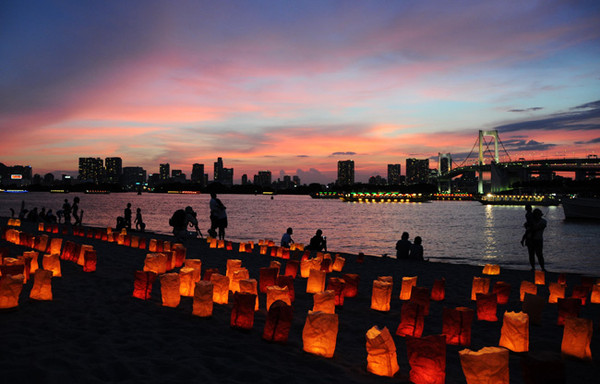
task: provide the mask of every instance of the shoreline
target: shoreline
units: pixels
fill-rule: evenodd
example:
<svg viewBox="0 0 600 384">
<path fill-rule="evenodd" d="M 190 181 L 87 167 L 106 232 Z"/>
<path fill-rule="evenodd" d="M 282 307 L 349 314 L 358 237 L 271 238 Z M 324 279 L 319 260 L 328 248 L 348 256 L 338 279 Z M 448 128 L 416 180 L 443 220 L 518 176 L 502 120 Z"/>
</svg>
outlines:
<svg viewBox="0 0 600 384">
<path fill-rule="evenodd" d="M 0 368 L 7 379 L 22 380 L 25 373 L 28 382 L 57 382 L 67 380 L 78 382 L 148 382 L 153 383 L 193 381 L 220 382 L 271 382 L 283 380 L 290 382 L 377 383 L 406 382 L 410 369 L 407 358 L 405 338 L 395 335 L 404 302 L 398 299 L 402 277 L 418 275 L 418 286 L 431 287 L 434 281 L 442 277 L 446 278 L 446 300 L 431 303 L 431 312 L 425 319 L 424 335 L 441 334 L 443 308 L 463 306 L 475 309 L 475 303 L 469 300 L 473 276 L 482 276 L 482 267 L 438 262 L 415 262 L 366 255 L 363 263 L 357 263 L 357 254 L 339 253 L 347 259 L 342 273 L 360 274 L 359 293 L 356 298 L 346 298 L 344 305 L 336 308 L 339 318 L 339 330 L 334 357 L 329 359 L 303 352 L 302 331 L 308 310 L 312 309 L 312 295 L 306 293 L 306 280 L 299 276 L 293 281 L 296 293 L 292 326 L 287 344 L 282 345 L 265 342 L 261 337 L 266 317 L 265 294 L 259 294 L 260 310 L 256 312 L 253 330 L 241 331 L 230 328 L 231 304 L 215 305 L 212 318 L 201 318 L 191 315 L 192 299 L 185 297 L 177 308 L 162 307 L 157 282 L 148 301 L 132 298 L 134 271 L 142 269 L 145 256 L 149 251 L 79 236 L 54 234 L 50 236 L 94 246 L 98 256 L 97 272 L 86 273 L 73 263 L 62 261 L 63 277 L 53 279 L 54 301 L 42 302 L 29 299 L 30 281 L 22 290 L 18 309 L 0 311 L 3 325 L 0 334 L 5 346 L 0 354 Z M 187 258 L 202 259 L 202 269 L 215 268 L 225 275 L 226 259 L 240 259 L 252 278 L 259 279 L 259 269 L 276 260 L 284 267 L 287 261 L 259 254 L 256 248 L 253 253 L 240 253 L 235 245 L 232 251 L 209 248 L 205 240 L 190 240 L 187 245 Z M 366 371 L 365 332 L 374 325 L 388 327 L 396 345 L 400 372 L 392 379 L 373 375 Z M 517 289 L 520 281 L 533 279 L 532 272 L 502 268 L 500 275 L 489 277 L 493 281 L 505 281 L 511 284 L 511 295 L 508 304 L 498 306 L 499 322 L 473 321 L 471 350 L 498 345 L 502 312 L 507 311 L 522 311 Z M 547 353 L 560 358 L 562 327 L 555 324 L 557 313 L 556 304 L 545 304 L 541 326 L 530 325 L 530 354 Z M 569 384 L 589 381 L 599 373 L 600 336 L 595 332 L 591 346 L 593 362 L 563 359 Z M 372 281 L 379 276 L 393 276 L 394 284 L 390 312 L 381 312 L 370 309 Z M 457 351 L 466 347 L 448 345 L 446 349 L 446 383 L 465 383 Z M 511 382 L 521 382 L 521 358 L 528 354 L 511 352 L 509 360 Z M 580 316 L 592 319 L 596 331 L 600 317 L 600 304 L 588 304 L 581 308 Z M 567 293 L 581 282 L 581 274 L 566 273 Z M 28 248 L 2 241 L 0 246 L 9 248 L 10 256 L 14 257 Z M 148 232 L 141 236 L 166 240 L 174 237 Z M 21 229 L 36 234 L 37 226 L 32 223 L 23 223 Z M 545 284 L 558 280 L 558 272 L 548 272 Z M 546 297 L 547 289 L 539 288 L 539 296 Z M 6 226 L 6 218 L 0 218 L 0 226 Z M 327 276 L 341 276 L 337 271 Z"/>
</svg>

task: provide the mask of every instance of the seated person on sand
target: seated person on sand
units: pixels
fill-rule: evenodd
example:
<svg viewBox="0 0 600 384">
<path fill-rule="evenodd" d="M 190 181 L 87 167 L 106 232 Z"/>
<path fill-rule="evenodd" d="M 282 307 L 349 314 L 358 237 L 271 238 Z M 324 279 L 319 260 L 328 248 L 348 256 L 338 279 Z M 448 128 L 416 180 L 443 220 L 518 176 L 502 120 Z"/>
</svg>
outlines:
<svg viewBox="0 0 600 384">
<path fill-rule="evenodd" d="M 318 229 L 316 232 L 315 236 L 312 237 L 309 244 L 305 249 L 317 251 L 323 251 L 327 252 L 326 237 L 322 236 L 322 230 Z"/>
<path fill-rule="evenodd" d="M 408 232 L 403 232 L 401 238 L 396 244 L 396 248 L 397 252 L 396 257 L 398 259 L 408 259 L 409 257 L 410 250 L 412 245 L 410 241 L 408 240 L 409 236 Z"/>
<path fill-rule="evenodd" d="M 420 261 L 424 261 L 423 253 L 422 240 L 420 236 L 416 236 L 412 245 L 410 249 L 409 259 L 411 260 Z"/>
<path fill-rule="evenodd" d="M 290 227 L 289 229 L 288 227 L 286 233 L 283 234 L 281 241 L 281 247 L 284 247 L 289 248 L 290 246 L 290 244 L 294 243 L 293 239 L 291 238 L 291 234 L 293 234 L 293 229 Z"/>
</svg>

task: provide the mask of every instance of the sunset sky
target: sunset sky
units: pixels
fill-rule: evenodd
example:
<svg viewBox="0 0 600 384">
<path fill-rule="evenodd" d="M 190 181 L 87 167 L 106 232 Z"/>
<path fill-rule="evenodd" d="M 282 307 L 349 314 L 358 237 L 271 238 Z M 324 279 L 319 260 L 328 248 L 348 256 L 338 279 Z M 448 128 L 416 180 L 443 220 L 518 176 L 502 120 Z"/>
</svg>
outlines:
<svg viewBox="0 0 600 384">
<path fill-rule="evenodd" d="M 0 7 L 0 162 L 9 165 L 32 165 L 34 173 L 77 171 L 78 157 L 123 157 L 123 166 L 142 166 L 150 173 L 158 172 L 159 163 L 169 162 L 172 169 L 181 169 L 190 177 L 192 163 L 203 163 L 210 179 L 216 157 L 223 157 L 225 167 L 234 168 L 234 182 L 238 184 L 243 173 L 251 177 L 261 170 L 271 170 L 274 180 L 284 174 L 299 176 L 303 183 L 335 181 L 338 160 L 354 159 L 357 182 L 377 174 L 386 177 L 388 163 L 405 164 L 406 157 L 431 158 L 431 168 L 436 167 L 437 152 L 450 153 L 459 165 L 475 144 L 479 130 L 497 129 L 510 158 L 579 157 L 600 153 L 600 1 L 280 1 L 1 1 Z"/>
</svg>

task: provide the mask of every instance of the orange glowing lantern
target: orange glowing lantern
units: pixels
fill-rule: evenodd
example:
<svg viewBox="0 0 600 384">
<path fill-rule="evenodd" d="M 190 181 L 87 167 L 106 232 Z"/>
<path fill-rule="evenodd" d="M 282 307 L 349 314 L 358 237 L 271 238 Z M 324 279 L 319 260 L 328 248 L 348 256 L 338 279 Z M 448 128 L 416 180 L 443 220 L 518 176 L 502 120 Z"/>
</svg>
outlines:
<svg viewBox="0 0 600 384">
<path fill-rule="evenodd" d="M 313 264 L 312 259 L 308 259 L 304 260 L 300 260 L 300 273 L 302 278 L 308 278 L 310 271 L 312 268 Z"/>
<path fill-rule="evenodd" d="M 545 300 L 541 297 L 536 295 L 532 295 L 526 292 L 522 306 L 522 311 L 526 313 L 529 317 L 530 323 L 534 325 L 541 325 L 542 313 L 543 309 L 545 305 Z"/>
<path fill-rule="evenodd" d="M 343 306 L 344 302 L 344 297 L 343 293 L 345 282 L 343 279 L 335 277 L 330 277 L 327 286 L 327 290 L 332 290 L 335 294 L 335 306 Z"/>
<path fill-rule="evenodd" d="M 148 300 L 151 296 L 152 288 L 157 276 L 156 272 L 146 271 L 135 271 L 134 278 L 134 286 L 133 297 L 143 300 Z"/>
<path fill-rule="evenodd" d="M 326 272 L 321 270 L 311 269 L 309 275 L 307 282 L 307 286 L 306 291 L 308 293 L 315 293 L 323 291 L 325 288 Z"/>
<path fill-rule="evenodd" d="M 337 314 L 309 311 L 307 316 L 302 335 L 303 343 L 303 351 L 328 358 L 332 358 L 334 354 L 336 345 L 339 322 Z"/>
<path fill-rule="evenodd" d="M 240 290 L 239 282 L 242 280 L 249 279 L 249 272 L 246 268 L 240 267 L 240 268 L 233 270 L 230 279 L 230 283 L 229 290 L 232 292 L 239 292 Z"/>
<path fill-rule="evenodd" d="M 157 239 L 150 239 L 148 250 L 149 252 L 154 253 L 158 252 L 157 249 Z"/>
<path fill-rule="evenodd" d="M 331 259 L 329 258 L 323 258 L 320 264 L 320 270 L 326 272 L 332 272 L 332 268 Z"/>
<path fill-rule="evenodd" d="M 416 286 L 417 282 L 417 276 L 413 276 L 415 277 L 403 277 L 402 279 L 402 283 L 400 296 L 400 300 L 410 300 L 411 297 L 412 287 Z"/>
<path fill-rule="evenodd" d="M 47 270 L 52 271 L 53 275 L 53 277 L 61 277 L 61 266 L 60 261 L 59 254 L 45 254 L 43 257 L 42 261 L 43 269 Z"/>
<path fill-rule="evenodd" d="M 275 301 L 280 300 L 284 302 L 289 305 L 291 305 L 291 299 L 290 301 L 289 291 L 287 287 L 281 287 L 275 285 L 267 287 L 266 304 L 267 311 Z"/>
<path fill-rule="evenodd" d="M 265 255 L 267 254 L 268 246 L 266 245 L 260 245 L 259 252 L 260 255 Z"/>
<path fill-rule="evenodd" d="M 194 279 L 194 275 L 195 269 L 187 267 L 184 267 L 179 270 L 180 288 L 180 296 L 190 297 L 194 296 L 194 292 L 195 286 L 196 281 Z"/>
<path fill-rule="evenodd" d="M 20 275 L 3 275 L 0 279 L 0 308 L 13 308 L 18 307 L 18 303 L 20 294 L 22 290 L 24 282 L 24 277 L 21 273 Z"/>
<path fill-rule="evenodd" d="M 600 284 L 596 284 L 594 285 L 593 285 L 591 293 L 590 302 L 594 304 L 600 304 Z"/>
<path fill-rule="evenodd" d="M 179 304 L 181 299 L 180 290 L 180 281 L 179 274 L 175 273 L 167 273 L 160 275 L 162 302 L 163 306 L 172 307 L 177 307 Z"/>
<path fill-rule="evenodd" d="M 43 232 L 44 230 L 44 224 L 45 223 L 42 222 L 38 223 L 38 230 L 39 232 Z"/>
<path fill-rule="evenodd" d="M 527 352 L 529 349 L 529 316 L 523 312 L 504 312 L 503 323 L 501 330 L 501 335 L 499 345 L 508 349 L 514 352 Z"/>
<path fill-rule="evenodd" d="M 214 284 L 213 291 L 213 299 L 214 303 L 221 304 L 227 304 L 229 299 L 228 300 L 229 294 L 229 278 L 218 273 L 212 273 L 210 277 L 210 281 Z"/>
<path fill-rule="evenodd" d="M 242 260 L 236 259 L 227 259 L 226 264 L 226 276 L 230 278 L 233 274 L 233 271 L 237 269 L 242 267 Z"/>
<path fill-rule="evenodd" d="M 41 235 L 37 237 L 36 238 L 36 243 L 34 248 L 38 251 L 42 252 L 46 252 L 48 246 L 48 242 L 49 238 L 47 235 Z"/>
<path fill-rule="evenodd" d="M 271 251 L 270 256 L 273 257 L 277 257 L 279 249 L 279 247 L 275 246 L 274 245 L 271 249 Z"/>
<path fill-rule="evenodd" d="M 411 297 L 410 301 L 418 304 L 422 306 L 424 315 L 426 316 L 429 314 L 430 302 L 430 290 L 425 287 L 421 287 L 413 286 L 411 292 Z"/>
<path fill-rule="evenodd" d="M 335 313 L 335 295 L 334 291 L 326 290 L 326 291 L 315 293 L 313 296 L 313 312 Z"/>
<path fill-rule="evenodd" d="M 545 272 L 540 270 L 536 270 L 534 276 L 534 281 L 536 285 L 545 285 Z"/>
<path fill-rule="evenodd" d="M 345 258 L 341 257 L 340 255 L 336 255 L 335 258 L 332 268 L 333 271 L 341 272 L 345 263 Z"/>
<path fill-rule="evenodd" d="M 564 325 L 565 319 L 569 317 L 578 317 L 579 315 L 581 304 L 581 300 L 574 298 L 568 298 L 562 299 L 558 298 L 558 314 L 557 325 Z"/>
<path fill-rule="evenodd" d="M 509 384 L 509 352 L 506 348 L 492 347 L 486 347 L 476 351 L 466 349 L 459 351 L 459 355 L 462 368 L 467 384 L 479 384 L 483 383 L 494 384 Z"/>
<path fill-rule="evenodd" d="M 269 286 L 276 285 L 276 280 L 278 275 L 279 269 L 276 267 L 267 267 L 259 269 L 259 287 L 260 293 L 266 293 Z"/>
<path fill-rule="evenodd" d="M 589 319 L 571 317 L 565 319 L 561 349 L 561 354 L 584 360 L 592 360 L 590 345 L 593 331 L 593 322 Z"/>
<path fill-rule="evenodd" d="M 487 275 L 499 275 L 500 273 L 500 266 L 496 264 L 486 264 L 483 269 L 482 274 Z"/>
<path fill-rule="evenodd" d="M 262 337 L 264 340 L 276 342 L 284 343 L 288 340 L 289 332 L 290 331 L 293 318 L 293 311 L 291 306 L 282 301 L 275 301 L 269 308 L 268 312 Z"/>
<path fill-rule="evenodd" d="M 510 296 L 511 286 L 507 283 L 503 281 L 497 281 L 494 285 L 492 292 L 496 294 L 497 296 L 497 304 L 507 304 Z"/>
<path fill-rule="evenodd" d="M 276 285 L 283 288 L 283 287 L 287 287 L 290 301 L 293 302 L 295 299 L 295 295 L 294 280 L 291 276 L 279 275 L 276 281 Z"/>
<path fill-rule="evenodd" d="M 256 296 L 255 309 L 255 310 L 259 310 L 259 304 L 257 282 L 255 279 L 243 279 L 239 281 L 239 292 L 244 293 L 254 294 Z"/>
<path fill-rule="evenodd" d="M 553 304 L 557 303 L 559 298 L 565 298 L 565 290 L 566 286 L 557 282 L 551 282 L 548 287 L 549 289 L 549 295 L 548 302 Z"/>
<path fill-rule="evenodd" d="M 211 279 L 211 275 L 214 273 L 219 273 L 219 270 L 216 268 L 209 268 L 205 270 L 202 280 L 210 281 Z"/>
<path fill-rule="evenodd" d="M 211 238 L 209 246 L 209 248 L 216 249 L 218 245 L 218 239 L 215 238 Z M 241 245 L 243 244 L 240 244 L 240 252 L 241 250 Z"/>
<path fill-rule="evenodd" d="M 272 268 L 276 268 L 277 270 L 277 274 L 279 274 L 281 267 L 281 263 L 277 261 L 273 260 L 270 263 L 269 267 Z"/>
<path fill-rule="evenodd" d="M 168 260 L 166 255 L 162 253 L 148 253 L 145 258 L 143 270 L 146 271 L 150 271 L 155 273 L 158 275 L 166 273 L 168 266 L 167 267 Z"/>
<path fill-rule="evenodd" d="M 431 300 L 436 301 L 443 301 L 445 298 L 445 278 L 441 278 L 434 281 L 431 291 Z"/>
<path fill-rule="evenodd" d="M 584 285 L 574 286 L 571 297 L 573 298 L 580 299 L 581 301 L 581 305 L 584 306 L 587 304 L 587 299 L 589 295 L 591 290 L 591 286 Z"/>
<path fill-rule="evenodd" d="M 172 250 L 174 253 L 174 263 L 173 263 L 175 268 L 181 267 L 183 265 L 186 258 L 186 251 L 187 253 L 186 247 L 181 244 L 177 243 L 173 245 Z"/>
<path fill-rule="evenodd" d="M 80 247 L 78 257 L 76 261 L 79 265 L 83 266 L 85 261 L 84 259 L 85 253 L 86 251 L 90 251 L 93 250 L 93 246 L 89 245 L 80 245 Z"/>
<path fill-rule="evenodd" d="M 293 277 L 294 278 L 296 277 L 299 267 L 299 261 L 295 260 L 291 260 L 287 261 L 285 270 L 284 275 Z"/>
<path fill-rule="evenodd" d="M 146 238 L 142 237 L 139 240 L 138 248 L 141 249 L 146 249 L 147 243 Z M 103 233 L 102 238 L 102 240 L 106 241 L 107 239 L 107 235 Z"/>
<path fill-rule="evenodd" d="M 52 291 L 52 287 L 51 280 L 53 275 L 52 271 L 41 269 L 37 269 L 34 275 L 34 280 L 32 288 L 30 292 L 30 298 L 36 300 L 40 300 L 51 301 L 53 298 Z"/>
<path fill-rule="evenodd" d="M 459 307 L 455 308 L 443 308 L 443 329 L 442 333 L 446 336 L 446 341 L 448 344 L 455 345 L 469 346 L 471 343 L 471 326 L 474 316 L 474 312 L 472 309 L 465 307 Z"/>
<path fill-rule="evenodd" d="M 285 260 L 290 259 L 290 249 L 286 248 L 283 248 L 281 258 Z"/>
<path fill-rule="evenodd" d="M 22 264 L 24 268 L 23 269 L 25 281 L 26 282 L 30 280 L 31 273 L 32 273 L 31 269 L 32 259 L 30 256 L 20 255 L 18 261 L 19 259 L 19 264 Z M 24 254 L 26 253 L 25 251 Z"/>
<path fill-rule="evenodd" d="M 86 272 L 92 272 L 96 271 L 97 261 L 97 254 L 95 250 L 86 250 L 84 254 L 84 258 L 83 271 Z"/>
<path fill-rule="evenodd" d="M 50 248 L 50 254 L 55 254 L 59 255 L 61 254 L 62 242 L 62 238 L 53 238 L 51 239 Z"/>
<path fill-rule="evenodd" d="M 537 287 L 534 283 L 527 281 L 522 281 L 520 287 L 520 301 L 522 302 L 524 299 L 525 293 L 529 293 L 533 295 L 537 295 Z"/>
<path fill-rule="evenodd" d="M 212 282 L 203 280 L 195 283 L 194 293 L 193 297 L 193 310 L 192 314 L 196 316 L 203 317 L 208 317 L 212 316 L 213 308 L 213 286 Z"/>
<path fill-rule="evenodd" d="M 60 258 L 64 260 L 72 261 L 76 262 L 78 258 L 79 252 L 75 252 L 76 243 L 75 243 L 71 241 L 65 241 L 65 242 Z"/>
<path fill-rule="evenodd" d="M 342 277 L 345 282 L 344 288 L 342 293 L 344 297 L 356 297 L 358 293 L 358 288 L 360 280 L 360 276 L 357 274 L 350 274 L 348 273 L 343 275 Z"/>
<path fill-rule="evenodd" d="M 387 327 L 380 329 L 376 326 L 374 326 L 367 331 L 366 336 L 367 364 L 367 371 L 380 376 L 392 377 L 399 371 L 399 367 L 397 359 L 396 348 L 394 341 Z"/>
<path fill-rule="evenodd" d="M 479 277 L 474 277 L 472 283 L 471 300 L 475 302 L 477 293 L 481 293 L 486 294 L 489 292 L 490 283 L 490 279 L 489 278 Z"/>
<path fill-rule="evenodd" d="M 371 303 L 371 309 L 382 311 L 390 311 L 390 304 L 393 284 L 391 282 L 387 282 L 379 280 L 374 280 L 373 285 Z"/>
<path fill-rule="evenodd" d="M 407 336 L 406 343 L 408 359 L 411 369 L 409 375 L 411 382 L 415 384 L 445 384 L 446 356 L 446 341 L 444 335 L 432 335 L 420 338 Z"/>
<path fill-rule="evenodd" d="M 184 264 L 184 266 L 188 268 L 192 268 L 194 270 L 193 275 L 193 282 L 197 282 L 201 280 L 201 271 L 202 261 L 199 259 L 185 259 Z"/>
<path fill-rule="evenodd" d="M 248 293 L 236 292 L 233 296 L 233 306 L 231 314 L 231 321 L 230 323 L 231 327 L 248 330 L 252 329 L 254 321 L 255 304 L 256 300 L 256 295 Z"/>
<path fill-rule="evenodd" d="M 140 240 L 139 236 L 133 235 L 131 237 L 130 246 L 133 248 L 138 248 L 139 246 L 139 240 Z"/>
<path fill-rule="evenodd" d="M 478 293 L 476 296 L 477 316 L 477 320 L 484 321 L 494 322 L 498 321 L 497 314 L 497 295 L 493 293 L 487 294 Z"/>
<path fill-rule="evenodd" d="M 405 336 L 421 337 L 424 326 L 424 309 L 422 305 L 412 301 L 409 301 L 402 304 L 401 315 L 401 321 L 396 331 L 396 335 L 404 337 Z"/>
</svg>

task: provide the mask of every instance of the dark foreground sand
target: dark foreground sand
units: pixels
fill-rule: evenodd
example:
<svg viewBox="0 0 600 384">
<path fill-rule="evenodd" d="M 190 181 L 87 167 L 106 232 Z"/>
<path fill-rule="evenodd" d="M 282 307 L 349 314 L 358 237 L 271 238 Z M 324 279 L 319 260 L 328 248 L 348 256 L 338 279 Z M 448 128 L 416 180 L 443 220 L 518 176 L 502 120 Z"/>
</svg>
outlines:
<svg viewBox="0 0 600 384">
<path fill-rule="evenodd" d="M 54 301 L 42 302 L 29 299 L 31 281 L 23 288 L 18 309 L 0 311 L 0 382 L 5 383 L 105 383 L 279 383 L 389 383 L 408 382 L 409 367 L 404 338 L 394 335 L 401 371 L 393 378 L 378 377 L 366 371 L 365 333 L 371 326 L 387 327 L 393 335 L 399 325 L 402 302 L 398 299 L 402 276 L 418 276 L 418 286 L 431 287 L 435 279 L 446 277 L 446 299 L 442 302 L 432 302 L 423 335 L 441 334 L 442 328 L 442 311 L 444 307 L 466 306 L 476 309 L 470 298 L 472 276 L 481 276 L 482 267 L 436 263 L 415 263 L 370 257 L 362 264 L 356 263 L 356 255 L 347 255 L 343 272 L 360 274 L 359 297 L 345 299 L 344 307 L 338 307 L 339 327 L 335 357 L 328 359 L 305 353 L 302 348 L 302 331 L 308 310 L 313 306 L 312 295 L 306 294 L 306 280 L 298 276 L 295 281 L 294 320 L 288 343 L 284 345 L 265 342 L 261 337 L 266 317 L 264 294 L 258 295 L 262 309 L 255 314 L 254 328 L 249 332 L 230 328 L 231 305 L 215 305 L 213 316 L 207 319 L 192 316 L 192 298 L 183 298 L 178 308 L 168 308 L 161 305 L 159 283 L 155 284 L 152 299 L 144 301 L 132 297 L 134 271 L 142 269 L 147 250 L 134 249 L 98 240 L 69 235 L 50 235 L 93 246 L 99 256 L 97 272 L 85 273 L 79 265 L 63 261 L 61 278 L 53 278 Z M 471 350 L 498 345 L 503 311 L 521 311 L 518 288 L 521 281 L 534 279 L 529 271 L 502 270 L 500 275 L 490 279 L 509 282 L 512 287 L 509 303 L 498 307 L 499 322 L 473 321 Z M 267 266 L 273 258 L 259 255 L 257 250 L 250 254 L 214 249 L 201 240 L 190 240 L 187 245 L 187 257 L 202 259 L 202 268 L 217 268 L 225 275 L 227 258 L 242 259 L 252 278 L 258 279 L 258 269 Z M 600 340 L 598 326 L 600 319 L 600 304 L 589 304 L 582 308 L 580 316 L 594 320 L 593 362 L 563 359 L 568 383 L 596 382 L 600 376 Z M 530 325 L 530 353 L 549 352 L 559 357 L 563 328 L 556 325 L 557 304 L 546 304 L 541 326 Z M 370 309 L 372 281 L 379 276 L 393 276 L 395 284 L 390 312 L 378 312 Z M 446 383 L 465 383 L 457 352 L 465 347 L 447 345 Z M 510 375 L 512 383 L 522 383 L 521 360 L 524 354 L 510 352 Z M 0 247 L 10 247 L 10 256 L 15 257 L 30 249 L 1 240 Z M 567 296 L 582 276 L 567 274 Z M 36 226 L 24 223 L 21 230 L 37 234 Z M 556 281 L 559 273 L 547 273 L 546 282 Z M 142 236 L 172 240 L 167 236 L 146 234 Z M 539 293 L 546 298 L 548 289 L 540 288 Z M 7 225 L 4 217 L 0 226 Z M 328 276 L 339 276 L 338 271 Z"/>
</svg>

